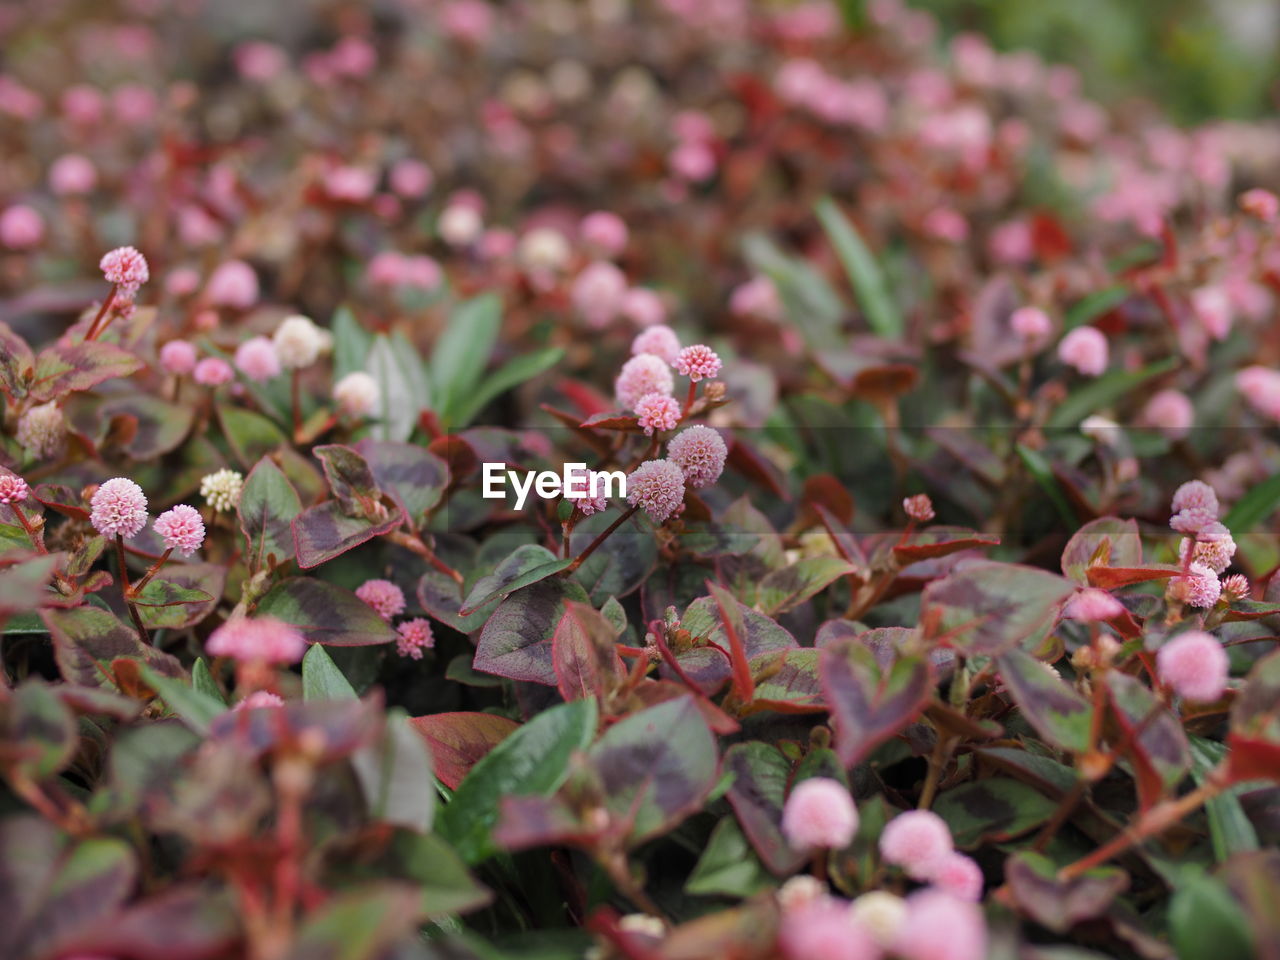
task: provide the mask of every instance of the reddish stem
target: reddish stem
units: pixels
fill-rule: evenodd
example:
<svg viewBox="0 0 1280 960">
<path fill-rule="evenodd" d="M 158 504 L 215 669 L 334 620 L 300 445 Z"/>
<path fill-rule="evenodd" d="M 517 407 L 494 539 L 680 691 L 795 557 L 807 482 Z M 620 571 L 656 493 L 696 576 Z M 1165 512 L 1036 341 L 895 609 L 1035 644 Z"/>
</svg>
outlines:
<svg viewBox="0 0 1280 960">
<path fill-rule="evenodd" d="M 149 635 L 131 598 L 132 593 L 127 570 L 125 551 L 122 535 L 116 534 L 116 551 L 123 596 L 125 602 L 142 643 L 149 643 Z"/>
<path fill-rule="evenodd" d="M 97 336 L 104 332 L 109 323 L 103 325 L 99 331 L 99 325 L 113 303 L 119 286 L 113 284 L 110 289 L 91 325 L 85 337 L 86 343 L 95 340 Z"/>
<path fill-rule="evenodd" d="M 601 544 L 627 520 L 638 511 L 638 507 L 632 506 L 618 517 L 615 521 L 592 541 L 574 560 L 564 571 L 565 575 L 573 574 L 582 564 Z"/>
</svg>

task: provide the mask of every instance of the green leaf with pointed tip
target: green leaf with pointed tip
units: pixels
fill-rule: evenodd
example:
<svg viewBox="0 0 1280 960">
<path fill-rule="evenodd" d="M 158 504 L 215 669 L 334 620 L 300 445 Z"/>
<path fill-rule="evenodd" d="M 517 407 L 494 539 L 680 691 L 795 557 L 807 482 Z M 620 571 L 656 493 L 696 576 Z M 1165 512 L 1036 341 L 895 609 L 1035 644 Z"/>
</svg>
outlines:
<svg viewBox="0 0 1280 960">
<path fill-rule="evenodd" d="M 1237 536 L 1251 531 L 1259 524 L 1273 515 L 1280 506 L 1280 474 L 1273 474 L 1250 488 L 1232 507 L 1222 522 Z"/>
<path fill-rule="evenodd" d="M 187 604 L 206 603 L 214 599 L 210 594 L 202 590 L 185 587 L 177 583 L 156 577 L 150 580 L 134 598 L 134 604 L 144 607 L 166 607 Z"/>
<path fill-rule="evenodd" d="M 218 405 L 217 410 L 218 419 L 225 437 L 240 465 L 247 469 L 265 456 L 288 442 L 283 432 L 272 421 L 261 415 L 241 408 L 227 405 Z"/>
<path fill-rule="evenodd" d="M 193 689 L 200 693 L 225 704 L 224 697 L 213 678 L 203 657 L 198 657 L 193 665 L 191 673 Z"/>
<path fill-rule="evenodd" d="M 429 831 L 434 818 L 436 797 L 431 757 L 425 741 L 410 725 L 407 713 L 402 708 L 393 708 L 387 712 L 385 727 L 380 738 L 374 743 L 364 746 L 352 756 L 352 763 L 366 800 L 369 816 L 377 820 L 424 832 Z"/>
<path fill-rule="evenodd" d="M 1228 957 L 1254 957 L 1255 953 L 1247 919 L 1233 893 L 1222 881 L 1207 875 L 1201 875 L 1180 886 L 1170 901 L 1168 919 L 1170 936 L 1180 960 L 1221 960 Z"/>
<path fill-rule="evenodd" d="M 74 715 L 48 684 L 36 679 L 29 679 L 15 690 L 9 697 L 2 727 L 4 738 L 11 747 L 13 768 L 24 776 L 38 781 L 53 777 L 69 763 L 77 747 L 77 727 Z"/>
<path fill-rule="evenodd" d="M 880 266 L 858 232 L 830 197 L 822 197 L 816 205 L 817 216 L 835 249 L 870 327 L 879 336 L 890 339 L 900 339 L 904 334 L 905 328 L 901 314 L 893 299 Z"/>
<path fill-rule="evenodd" d="M 565 579 L 549 578 L 517 590 L 499 604 L 485 623 L 477 643 L 473 664 L 476 670 L 512 679 L 555 686 L 557 682 L 553 660 L 553 641 L 556 628 L 564 614 L 566 601 L 587 602 L 587 595 L 578 584 Z"/>
<path fill-rule="evenodd" d="M 462 303 L 454 310 L 443 333 L 432 351 L 430 364 L 434 406 L 447 426 L 456 426 L 455 418 L 477 383 L 482 382 L 482 376 L 497 339 L 502 319 L 502 300 L 496 293 L 486 293 Z"/>
<path fill-rule="evenodd" d="M 1067 684 L 1046 664 L 1017 648 L 1001 654 L 997 660 L 1001 680 L 1027 721 L 1045 740 L 1062 750 L 1081 754 L 1089 748 L 1093 709 L 1089 701 Z"/>
<path fill-rule="evenodd" d="M 1107 372 L 1072 391 L 1063 402 L 1056 407 L 1050 415 L 1047 427 L 1062 429 L 1075 427 L 1089 415 L 1133 393 L 1145 383 L 1177 368 L 1182 361 L 1175 356 L 1149 365 L 1137 370 L 1115 370 Z"/>
<path fill-rule="evenodd" d="M 268 457 L 263 457 L 255 465 L 246 478 L 237 509 L 240 527 L 246 542 L 245 559 L 251 571 L 263 570 L 271 557 L 278 564 L 292 560 L 296 550 L 290 522 L 302 511 L 301 500 L 291 483 L 277 465 Z"/>
<path fill-rule="evenodd" d="M 364 329 L 360 324 L 351 308 L 345 304 L 338 307 L 331 320 L 330 327 L 334 340 L 333 356 L 334 360 L 333 380 L 336 382 L 351 373 L 364 370 L 366 360 L 374 336 Z"/>
<path fill-rule="evenodd" d="M 383 882 L 364 885 L 333 896 L 308 915 L 298 931 L 286 960 L 377 960 L 387 955 L 388 949 L 406 938 L 417 929 L 422 913 L 421 895 L 413 884 Z"/>
<path fill-rule="evenodd" d="M 304 700 L 359 699 L 356 691 L 339 669 L 325 648 L 319 644 L 313 644 L 307 651 L 302 660 L 302 680 Z"/>
<path fill-rule="evenodd" d="M 690 895 L 726 896 L 746 898 L 774 886 L 774 881 L 749 845 L 745 836 L 733 817 L 725 817 L 715 827 L 684 889 Z"/>
<path fill-rule="evenodd" d="M 483 379 L 476 389 L 464 394 L 453 417 L 454 428 L 464 427 L 471 423 L 484 407 L 499 396 L 530 380 L 558 364 L 564 356 L 564 349 L 557 347 L 538 350 L 513 358 Z"/>
<path fill-rule="evenodd" d="M 972 849 L 987 841 L 1005 841 L 1026 833 L 1044 823 L 1057 810 L 1057 803 L 1021 781 L 999 777 L 991 777 L 961 785 L 940 794 L 932 809 L 948 823 L 958 848 Z"/>
<path fill-rule="evenodd" d="M 1259 839 L 1255 828 L 1244 812 L 1238 798 L 1243 789 L 1242 784 L 1209 799 L 1205 805 L 1215 857 L 1218 862 L 1224 862 L 1237 853 L 1259 850 Z M 1191 771 L 1198 785 L 1203 785 L 1211 772 L 1225 760 L 1228 750 L 1224 743 L 1192 735 L 1189 739 L 1192 765 Z"/>
<path fill-rule="evenodd" d="M 258 603 L 257 614 L 274 616 L 296 627 L 309 642 L 339 646 L 361 646 L 393 642 L 396 632 L 370 607 L 349 591 L 328 582 L 312 577 L 293 577 L 280 582 Z"/>
<path fill-rule="evenodd" d="M 426 376 L 416 350 L 396 343 L 386 336 L 381 334 L 375 337 L 365 362 L 365 369 L 379 386 L 379 402 L 377 406 L 377 420 L 372 426 L 372 434 L 378 439 L 402 442 L 408 440 L 414 430 L 420 411 L 426 408 L 429 395 Z"/>
<path fill-rule="evenodd" d="M 573 560 L 566 558 L 558 558 L 545 547 L 535 544 L 523 544 L 497 566 L 492 573 L 481 578 L 476 582 L 459 612 L 464 617 L 478 610 L 494 599 L 512 594 L 517 590 L 552 576 L 568 567 Z"/>
<path fill-rule="evenodd" d="M 765 235 L 753 232 L 743 240 L 743 251 L 746 259 L 753 269 L 767 275 L 775 285 L 789 320 L 800 330 L 811 348 L 815 350 L 835 350 L 844 345 L 838 329 L 847 307 L 824 277 L 807 260 L 785 254 Z"/>
<path fill-rule="evenodd" d="M 180 680 L 163 676 L 144 665 L 141 670 L 144 681 L 156 691 L 166 704 L 190 729 L 202 735 L 207 734 L 212 721 L 228 709 L 221 700 L 199 691 Z"/>
</svg>

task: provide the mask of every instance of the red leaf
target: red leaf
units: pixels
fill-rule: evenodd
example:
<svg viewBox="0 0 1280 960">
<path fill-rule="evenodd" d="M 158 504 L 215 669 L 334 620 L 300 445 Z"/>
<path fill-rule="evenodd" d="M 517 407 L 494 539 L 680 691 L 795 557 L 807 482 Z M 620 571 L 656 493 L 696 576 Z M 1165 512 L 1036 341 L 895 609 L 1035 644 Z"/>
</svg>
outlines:
<svg viewBox="0 0 1280 960">
<path fill-rule="evenodd" d="M 1106 589 L 1113 589 L 1138 583 L 1170 578 L 1177 575 L 1181 572 L 1177 566 L 1153 565 L 1140 567 L 1114 567 L 1092 566 L 1087 569 L 1086 573 L 1090 586 Z"/>
<path fill-rule="evenodd" d="M 435 774 L 449 789 L 455 790 L 473 766 L 495 746 L 518 728 L 518 724 L 507 718 L 493 714 L 476 712 L 453 712 L 429 715 L 410 719 L 409 723 L 427 743 L 432 753 Z"/>
<path fill-rule="evenodd" d="M 741 612 L 737 600 L 728 590 L 721 586 L 708 581 L 706 585 L 715 600 L 720 613 L 721 621 L 729 644 L 733 681 L 733 691 L 742 702 L 750 703 L 754 696 L 754 682 L 742 638 L 744 632 Z"/>
</svg>

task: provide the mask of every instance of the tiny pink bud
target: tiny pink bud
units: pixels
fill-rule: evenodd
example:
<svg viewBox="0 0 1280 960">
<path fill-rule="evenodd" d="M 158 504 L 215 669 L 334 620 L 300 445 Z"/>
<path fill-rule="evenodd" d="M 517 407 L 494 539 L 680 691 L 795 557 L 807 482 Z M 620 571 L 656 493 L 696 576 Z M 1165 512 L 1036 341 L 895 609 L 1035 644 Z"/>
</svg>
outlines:
<svg viewBox="0 0 1280 960">
<path fill-rule="evenodd" d="M 793 788 L 784 805 L 782 821 L 782 831 L 789 844 L 797 850 L 830 849 L 842 849 L 849 845 L 857 831 L 859 819 L 855 804 L 849 791 L 842 783 L 830 778 L 814 777 L 802 781 Z"/>
<path fill-rule="evenodd" d="M 357 597 L 377 612 L 384 620 L 389 621 L 406 609 L 406 600 L 402 590 L 393 582 L 383 579 L 369 579 L 354 591 Z"/>
<path fill-rule="evenodd" d="M 672 397 L 658 393 L 650 393 L 642 397 L 636 404 L 634 411 L 637 415 L 639 424 L 646 434 L 651 436 L 656 432 L 663 432 L 673 429 L 679 423 L 681 411 L 680 404 Z"/>
<path fill-rule="evenodd" d="M 720 371 L 722 364 L 717 354 L 707 346 L 698 344 L 683 348 L 678 354 L 674 366 L 680 375 L 688 377 L 695 384 L 705 378 L 710 379 L 715 378 Z"/>
<path fill-rule="evenodd" d="M 903 499 L 903 508 L 907 515 L 915 522 L 926 523 L 934 520 L 935 514 L 930 497 L 926 494 L 918 494 Z"/>
<path fill-rule="evenodd" d="M 1190 631 L 1179 635 L 1162 646 L 1157 652 L 1156 664 L 1160 679 L 1178 695 L 1193 701 L 1206 702 L 1217 700 L 1225 690 L 1229 674 L 1229 660 L 1226 650 L 1216 638 L 1202 631 Z"/>
<path fill-rule="evenodd" d="M 915 810 L 900 814 L 889 821 L 880 835 L 879 848 L 885 862 L 901 867 L 912 877 L 918 879 L 927 879 L 929 870 L 933 864 L 952 852 L 953 842 L 950 831 L 945 821 L 934 812 L 922 810 Z"/>
<path fill-rule="evenodd" d="M 397 629 L 397 651 L 400 656 L 416 660 L 422 659 L 424 650 L 432 648 L 435 642 L 430 623 L 426 618 L 415 618 L 402 623 Z"/>
<path fill-rule="evenodd" d="M 1082 326 L 1071 330 L 1059 343 L 1058 356 L 1062 362 L 1073 367 L 1083 375 L 1096 377 L 1105 371 L 1108 363 L 1108 344 L 1104 335 L 1094 327 Z"/>
</svg>

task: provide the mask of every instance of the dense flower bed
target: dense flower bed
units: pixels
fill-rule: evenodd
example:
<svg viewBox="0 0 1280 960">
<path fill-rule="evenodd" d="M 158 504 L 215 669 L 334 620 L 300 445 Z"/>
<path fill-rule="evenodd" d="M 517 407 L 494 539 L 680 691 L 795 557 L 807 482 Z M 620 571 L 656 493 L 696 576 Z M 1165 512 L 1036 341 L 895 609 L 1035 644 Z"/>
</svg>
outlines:
<svg viewBox="0 0 1280 960">
<path fill-rule="evenodd" d="M 1269 125 L 1177 129 L 1148 106 L 1113 110 L 1086 98 L 1074 70 L 939 31 L 930 16 L 895 1 L 772 4 L 735 0 L 405 0 L 285 6 L 167 0 L 23 2 L 0 9 L 0 395 L 0 677 L 0 957 L 36 960 L 498 958 L 932 960 L 1279 957 L 1280 543 L 1278 133 Z M 530 470 L 568 478 L 579 463 L 585 487 L 543 487 Z"/>
</svg>

